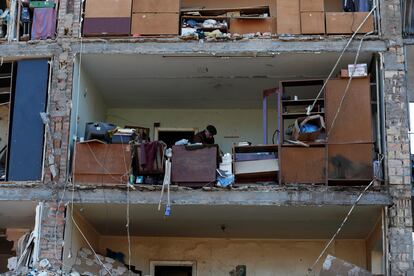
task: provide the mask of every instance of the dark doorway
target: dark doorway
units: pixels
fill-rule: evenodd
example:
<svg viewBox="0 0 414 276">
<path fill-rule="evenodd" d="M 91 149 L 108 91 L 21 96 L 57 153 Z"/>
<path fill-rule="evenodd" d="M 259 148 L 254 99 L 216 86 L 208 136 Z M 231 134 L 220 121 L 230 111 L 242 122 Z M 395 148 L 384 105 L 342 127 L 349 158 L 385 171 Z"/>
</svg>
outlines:
<svg viewBox="0 0 414 276">
<path fill-rule="evenodd" d="M 154 276 L 192 276 L 192 267 L 190 266 L 155 266 L 155 271 Z"/>
<path fill-rule="evenodd" d="M 194 131 L 159 131 L 158 134 L 158 140 L 161 141 L 162 141 L 167 144 L 167 147 L 172 147 L 175 143 L 176 142 L 182 139 L 186 139 L 190 141 L 193 137 L 194 135 Z"/>
</svg>

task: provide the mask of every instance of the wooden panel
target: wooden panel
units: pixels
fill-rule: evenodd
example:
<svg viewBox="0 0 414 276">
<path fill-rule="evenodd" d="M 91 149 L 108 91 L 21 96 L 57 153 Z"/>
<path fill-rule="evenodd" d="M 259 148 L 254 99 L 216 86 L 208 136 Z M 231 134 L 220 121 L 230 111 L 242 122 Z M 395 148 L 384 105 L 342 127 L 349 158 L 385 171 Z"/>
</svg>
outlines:
<svg viewBox="0 0 414 276">
<path fill-rule="evenodd" d="M 105 144 L 97 142 L 89 142 L 87 143 L 80 143 L 76 144 L 74 163 L 73 165 L 74 169 L 74 179 L 76 183 L 90 183 L 99 184 L 112 183 L 117 184 L 126 183 L 131 166 L 131 150 L 129 145 L 115 144 Z"/>
<path fill-rule="evenodd" d="M 275 18 L 250 19 L 237 18 L 233 18 L 231 19 L 230 20 L 230 33 L 236 33 L 240 34 L 255 33 L 259 32 L 264 33 L 268 32 L 269 33 L 276 33 L 277 28 L 276 27 L 277 22 Z"/>
<path fill-rule="evenodd" d="M 370 84 L 369 78 L 363 78 L 361 79 L 353 79 L 340 109 L 332 130 L 330 130 L 332 123 L 337 112 L 348 81 L 348 79 L 340 79 L 330 80 L 326 86 L 325 97 L 326 101 L 325 105 L 326 109 L 326 124 L 327 132 L 329 132 L 328 143 L 330 144 L 347 143 L 371 143 L 373 140 L 372 128 Z"/>
<path fill-rule="evenodd" d="M 373 159 L 373 144 L 348 144 L 346 145 L 328 145 L 328 158 L 329 156 L 328 173 L 329 179 L 338 179 L 355 180 L 372 179 L 373 175 L 372 161 Z"/>
<path fill-rule="evenodd" d="M 178 0 L 133 0 L 132 9 L 133 13 L 144 12 L 158 12 L 179 13 L 180 11 L 180 1 Z"/>
<path fill-rule="evenodd" d="M 131 34 L 149 35 L 177 35 L 179 32 L 179 13 L 134 13 L 132 17 Z"/>
<path fill-rule="evenodd" d="M 216 178 L 216 174 L 218 150 L 217 146 L 213 146 L 205 147 L 201 149 L 187 150 L 185 146 L 172 146 L 173 152 L 171 172 L 171 178 L 172 182 L 191 182 L 189 183 L 202 182 L 207 183 L 214 182 Z"/>
<path fill-rule="evenodd" d="M 88 18 L 84 20 L 83 27 L 83 36 L 90 36 L 113 35 L 130 35 L 131 18 Z"/>
<path fill-rule="evenodd" d="M 353 13 L 349 12 L 326 12 L 326 32 L 329 34 L 352 34 L 358 27 L 363 21 L 368 14 L 364 12 L 357 12 Z M 374 24 L 372 14 L 362 27 L 358 33 L 366 33 L 370 32 L 374 30 Z"/>
<path fill-rule="evenodd" d="M 300 0 L 300 10 L 301 12 L 306 11 L 324 11 L 324 0 Z"/>
<path fill-rule="evenodd" d="M 280 34 L 300 34 L 301 31 L 300 26 L 299 0 L 277 0 L 277 32 Z"/>
<path fill-rule="evenodd" d="M 308 148 L 300 147 L 282 147 L 280 160 L 281 164 L 281 168 L 282 182 L 287 184 L 290 183 L 325 183 L 325 147 L 312 147 Z"/>
<path fill-rule="evenodd" d="M 322 12 L 301 12 L 301 30 L 302 34 L 324 34 L 325 32 L 325 22 L 324 13 Z"/>
<path fill-rule="evenodd" d="M 85 9 L 85 18 L 91 18 L 112 17 L 131 17 L 132 0 L 86 0 Z"/>
</svg>

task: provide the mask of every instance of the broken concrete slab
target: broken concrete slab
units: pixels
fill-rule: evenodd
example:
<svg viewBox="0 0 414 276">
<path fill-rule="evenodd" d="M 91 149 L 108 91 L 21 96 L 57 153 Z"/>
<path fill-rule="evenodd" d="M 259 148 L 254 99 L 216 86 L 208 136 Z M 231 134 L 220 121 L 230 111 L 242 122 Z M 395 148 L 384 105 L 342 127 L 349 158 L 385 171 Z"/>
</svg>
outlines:
<svg viewBox="0 0 414 276">
<path fill-rule="evenodd" d="M 328 255 L 325 260 L 324 262 L 321 270 L 319 276 L 372 276 L 371 272 L 352 264 L 340 259 L 330 255 Z"/>
</svg>

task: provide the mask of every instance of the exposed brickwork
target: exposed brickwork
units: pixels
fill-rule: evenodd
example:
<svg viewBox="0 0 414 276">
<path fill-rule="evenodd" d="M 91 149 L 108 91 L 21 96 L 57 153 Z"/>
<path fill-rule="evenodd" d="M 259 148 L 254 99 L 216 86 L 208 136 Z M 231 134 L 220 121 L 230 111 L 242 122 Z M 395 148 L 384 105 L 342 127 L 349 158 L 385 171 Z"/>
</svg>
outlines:
<svg viewBox="0 0 414 276">
<path fill-rule="evenodd" d="M 45 203 L 43 208 L 41 232 L 40 243 L 40 254 L 39 256 L 40 260 L 45 258 L 49 260 L 56 269 L 60 267 L 61 263 L 62 256 L 63 242 L 63 238 L 65 218 L 65 206 L 61 205 L 58 210 L 56 203 Z"/>
<path fill-rule="evenodd" d="M 387 151 L 386 168 L 388 173 L 389 191 L 392 197 L 393 205 L 388 208 L 388 242 L 390 271 L 391 275 L 412 275 L 413 271 L 412 223 L 411 204 L 411 173 L 408 129 L 408 113 L 404 51 L 402 38 L 401 11 L 401 1 L 395 0 L 385 0 L 381 2 L 382 33 L 383 38 L 387 39 L 388 51 L 384 53 L 384 93 L 386 124 L 386 143 Z"/>
<path fill-rule="evenodd" d="M 386 124 L 386 139 L 387 153 L 385 162 L 388 178 L 390 194 L 393 200 L 393 205 L 388 208 L 388 234 L 389 263 L 391 275 L 409 275 L 412 270 L 412 245 L 411 236 L 412 228 L 411 205 L 411 174 L 409 150 L 408 129 L 408 115 L 404 52 L 401 34 L 401 4 L 399 0 L 380 0 L 381 14 L 381 26 L 382 38 L 386 41 L 388 49 L 383 53 L 384 61 L 384 93 Z M 71 104 L 74 52 L 72 48 L 72 42 L 78 43 L 81 26 L 80 20 L 81 0 L 61 0 L 60 4 L 58 24 L 58 37 L 52 47 L 52 81 L 49 96 L 50 103 L 49 108 L 51 133 L 47 145 L 45 159 L 45 183 L 57 189 L 65 184 L 66 180 L 68 146 L 69 142 L 69 131 Z M 55 266 L 60 266 L 64 225 L 64 207 L 58 209 L 55 203 L 46 203 L 42 220 L 41 258 L 48 258 Z M 26 56 L 31 56 L 16 45 L 16 53 Z M 50 165 L 54 166 L 57 176 L 53 178 L 50 171 Z M 137 47 L 135 44 L 128 47 Z M 34 51 L 31 55 L 37 55 Z"/>
</svg>

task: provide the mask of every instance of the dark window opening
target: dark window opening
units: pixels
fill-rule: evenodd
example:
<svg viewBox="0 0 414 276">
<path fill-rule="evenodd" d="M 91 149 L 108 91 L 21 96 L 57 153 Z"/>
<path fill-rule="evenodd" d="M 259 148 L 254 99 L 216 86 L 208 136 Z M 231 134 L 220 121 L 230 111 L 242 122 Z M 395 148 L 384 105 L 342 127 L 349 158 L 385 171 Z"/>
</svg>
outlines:
<svg viewBox="0 0 414 276">
<path fill-rule="evenodd" d="M 190 266 L 155 266 L 155 270 L 154 276 L 193 276 L 192 273 L 192 267 Z"/>
</svg>

